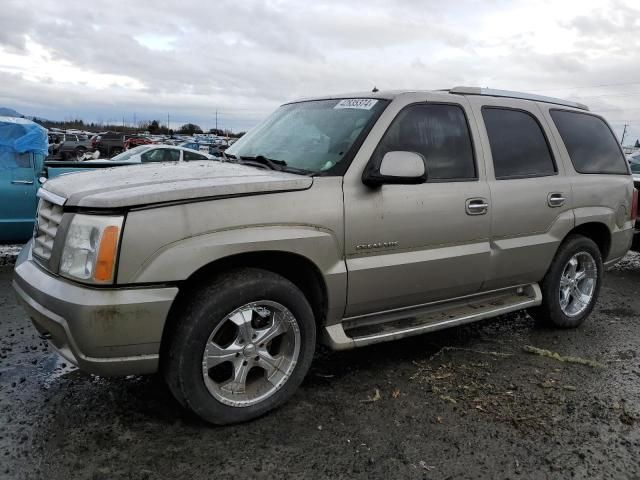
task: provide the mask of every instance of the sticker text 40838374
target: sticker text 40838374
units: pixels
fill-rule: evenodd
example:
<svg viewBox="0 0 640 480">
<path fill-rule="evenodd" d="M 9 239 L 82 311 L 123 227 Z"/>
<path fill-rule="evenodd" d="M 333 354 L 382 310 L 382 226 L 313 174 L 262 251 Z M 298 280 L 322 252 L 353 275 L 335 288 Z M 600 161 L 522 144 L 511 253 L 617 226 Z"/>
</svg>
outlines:
<svg viewBox="0 0 640 480">
<path fill-rule="evenodd" d="M 346 109 L 344 108 L 370 110 L 378 101 L 374 99 L 360 99 L 354 98 L 352 99 L 344 99 L 338 102 L 334 107 L 334 109 Z"/>
</svg>

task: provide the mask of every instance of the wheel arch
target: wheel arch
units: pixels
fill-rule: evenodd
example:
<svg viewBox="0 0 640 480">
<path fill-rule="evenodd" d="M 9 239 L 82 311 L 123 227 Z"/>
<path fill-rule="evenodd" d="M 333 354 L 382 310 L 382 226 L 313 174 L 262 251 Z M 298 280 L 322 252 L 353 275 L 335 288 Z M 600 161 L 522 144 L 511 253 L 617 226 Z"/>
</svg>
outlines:
<svg viewBox="0 0 640 480">
<path fill-rule="evenodd" d="M 217 259 L 201 267 L 184 280 L 179 283 L 179 292 L 172 304 L 163 331 L 161 343 L 161 357 L 165 352 L 173 331 L 179 323 L 179 315 L 183 305 L 198 286 L 202 285 L 223 272 L 244 267 L 260 268 L 280 275 L 289 280 L 300 289 L 310 303 L 319 330 L 327 317 L 329 297 L 327 284 L 318 266 L 308 258 L 297 253 L 269 250 L 236 254 Z"/>
<path fill-rule="evenodd" d="M 611 247 L 612 234 L 608 226 L 601 222 L 587 222 L 574 227 L 565 237 L 565 239 L 571 235 L 582 235 L 592 240 L 598 246 L 604 262 L 608 258 Z"/>
</svg>

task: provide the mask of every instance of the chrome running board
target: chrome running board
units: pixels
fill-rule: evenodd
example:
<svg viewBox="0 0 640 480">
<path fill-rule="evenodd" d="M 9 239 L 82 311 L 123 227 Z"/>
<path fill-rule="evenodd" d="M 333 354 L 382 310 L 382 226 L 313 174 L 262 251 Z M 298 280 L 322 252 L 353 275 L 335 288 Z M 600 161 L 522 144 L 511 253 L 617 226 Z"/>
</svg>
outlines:
<svg viewBox="0 0 640 480">
<path fill-rule="evenodd" d="M 481 293 L 451 300 L 435 302 L 406 309 L 392 310 L 371 315 L 346 318 L 340 323 L 324 327 L 324 342 L 330 347 L 336 350 L 343 350 L 407 337 L 460 325 L 540 305 L 542 298 L 538 284 L 530 284 L 494 291 Z"/>
</svg>

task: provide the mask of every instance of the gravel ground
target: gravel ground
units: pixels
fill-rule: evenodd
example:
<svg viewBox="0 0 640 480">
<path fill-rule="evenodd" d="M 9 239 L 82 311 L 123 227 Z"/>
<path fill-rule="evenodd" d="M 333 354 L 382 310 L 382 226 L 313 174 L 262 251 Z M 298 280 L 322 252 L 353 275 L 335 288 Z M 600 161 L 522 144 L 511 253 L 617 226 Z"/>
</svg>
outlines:
<svg viewBox="0 0 640 480">
<path fill-rule="evenodd" d="M 0 267 L 14 264 L 22 246 L 20 245 L 0 245 Z"/>
<path fill-rule="evenodd" d="M 87 375 L 67 365 L 40 339 L 13 297 L 8 267 L 0 270 L 0 478 L 84 479 L 337 478 L 406 478 L 410 479 L 497 478 L 567 479 L 574 478 L 640 478 L 640 323 L 640 256 L 629 256 L 606 275 L 600 301 L 590 320 L 578 330 L 562 331 L 540 328 L 525 314 L 515 314 L 433 334 L 348 352 L 319 351 L 308 377 L 292 400 L 280 410 L 250 423 L 231 427 L 212 427 L 180 409 L 157 376 L 108 379 Z M 525 350 L 526 345 L 589 361 L 585 364 L 547 357 Z"/>
</svg>

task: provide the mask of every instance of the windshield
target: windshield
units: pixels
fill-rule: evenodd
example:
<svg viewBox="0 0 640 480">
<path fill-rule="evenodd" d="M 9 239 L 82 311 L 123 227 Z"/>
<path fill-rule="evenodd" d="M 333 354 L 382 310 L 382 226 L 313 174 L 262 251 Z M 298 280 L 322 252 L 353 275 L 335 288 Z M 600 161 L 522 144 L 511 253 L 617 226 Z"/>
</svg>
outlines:
<svg viewBox="0 0 640 480">
<path fill-rule="evenodd" d="M 326 172 L 343 160 L 353 145 L 376 119 L 388 104 L 387 100 L 365 99 L 340 99 L 309 101 L 284 105 L 277 110 L 263 122 L 228 148 L 225 154 L 241 159 L 254 159 L 260 156 L 273 161 L 294 169 L 300 169 L 315 173 Z"/>
<path fill-rule="evenodd" d="M 149 145 L 143 145 L 141 146 L 135 147 L 125 151 L 109 159 L 110 161 L 119 162 L 126 161 L 130 160 L 132 156 L 143 153 L 145 151 L 154 147 Z"/>
</svg>

